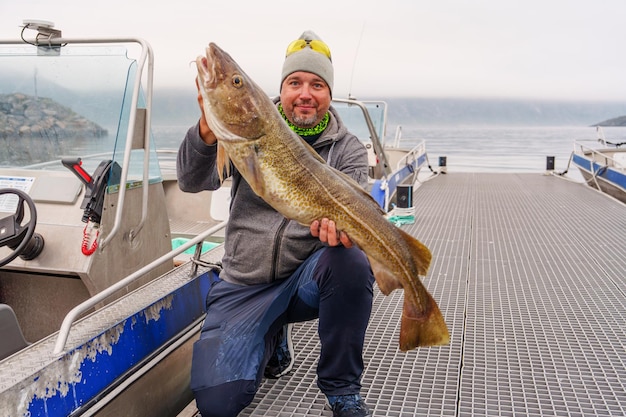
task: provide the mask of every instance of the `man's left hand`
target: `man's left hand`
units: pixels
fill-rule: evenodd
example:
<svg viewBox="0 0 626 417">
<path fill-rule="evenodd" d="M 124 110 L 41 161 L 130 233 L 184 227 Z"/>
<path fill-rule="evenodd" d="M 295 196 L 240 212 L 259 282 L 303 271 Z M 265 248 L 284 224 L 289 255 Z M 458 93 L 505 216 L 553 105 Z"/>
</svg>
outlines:
<svg viewBox="0 0 626 417">
<path fill-rule="evenodd" d="M 326 243 L 330 246 L 336 246 L 343 244 L 344 247 L 349 248 L 353 246 L 352 241 L 346 233 L 342 231 L 337 231 L 335 222 L 324 217 L 321 221 L 316 220 L 311 223 L 310 228 L 311 233 L 314 237 L 318 237 L 322 242 Z"/>
</svg>

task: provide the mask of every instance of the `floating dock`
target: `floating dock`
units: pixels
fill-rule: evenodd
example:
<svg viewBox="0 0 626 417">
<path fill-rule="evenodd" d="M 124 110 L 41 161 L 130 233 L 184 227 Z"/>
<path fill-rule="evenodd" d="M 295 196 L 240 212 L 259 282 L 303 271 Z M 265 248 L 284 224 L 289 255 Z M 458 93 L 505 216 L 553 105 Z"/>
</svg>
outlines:
<svg viewBox="0 0 626 417">
<path fill-rule="evenodd" d="M 398 350 L 399 327 L 403 292 L 397 291 L 386 297 L 376 290 L 374 306 L 364 349 L 366 368 L 362 378 L 362 393 L 375 416 L 626 416 L 626 205 L 583 185 L 553 175 L 529 174 L 455 173 L 437 176 L 414 190 L 415 223 L 401 226 L 430 247 L 434 258 L 425 284 L 439 304 L 452 334 L 450 346 L 418 349 L 405 353 Z M 316 384 L 316 369 L 319 347 L 316 321 L 294 326 L 295 366 L 290 374 L 277 380 L 264 380 L 252 404 L 240 415 L 245 416 L 332 416 L 324 407 L 325 399 Z M 185 411 L 194 416 L 193 404 Z"/>
</svg>

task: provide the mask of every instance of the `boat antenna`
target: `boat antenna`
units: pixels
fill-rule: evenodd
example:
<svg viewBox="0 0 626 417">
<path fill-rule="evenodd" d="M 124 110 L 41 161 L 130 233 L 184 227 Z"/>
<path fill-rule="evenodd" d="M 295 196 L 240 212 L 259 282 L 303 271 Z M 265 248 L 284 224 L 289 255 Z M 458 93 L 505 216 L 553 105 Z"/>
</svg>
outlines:
<svg viewBox="0 0 626 417">
<path fill-rule="evenodd" d="M 349 86 L 348 99 L 349 99 L 353 98 L 351 93 L 354 75 L 355 70 L 356 66 L 356 61 L 360 47 L 361 41 L 363 36 L 365 25 L 365 21 L 362 26 L 362 29 L 359 38 L 356 50 L 355 51 L 354 59 L 351 74 L 350 82 Z"/>
</svg>

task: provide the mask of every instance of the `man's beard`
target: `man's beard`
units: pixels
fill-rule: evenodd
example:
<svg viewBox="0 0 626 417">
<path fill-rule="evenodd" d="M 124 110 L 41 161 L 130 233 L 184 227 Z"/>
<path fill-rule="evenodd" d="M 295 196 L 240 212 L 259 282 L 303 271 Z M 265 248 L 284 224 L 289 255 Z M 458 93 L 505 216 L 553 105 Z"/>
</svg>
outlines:
<svg viewBox="0 0 626 417">
<path fill-rule="evenodd" d="M 304 116 L 299 116 L 295 114 L 295 111 L 292 117 L 293 121 L 293 123 L 296 125 L 303 128 L 310 128 L 315 126 L 317 121 L 317 112 Z"/>
</svg>

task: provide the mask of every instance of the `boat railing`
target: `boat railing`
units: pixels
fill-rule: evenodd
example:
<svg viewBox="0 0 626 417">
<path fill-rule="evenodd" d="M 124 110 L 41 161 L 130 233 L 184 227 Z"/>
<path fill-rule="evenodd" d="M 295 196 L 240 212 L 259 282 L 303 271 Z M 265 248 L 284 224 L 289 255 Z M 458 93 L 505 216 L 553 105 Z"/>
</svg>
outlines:
<svg viewBox="0 0 626 417">
<path fill-rule="evenodd" d="M 91 297 L 68 312 L 63 321 L 60 328 L 55 345 L 53 355 L 59 355 L 63 353 L 73 323 L 84 313 L 117 292 L 123 289 L 138 279 L 155 269 L 162 264 L 172 259 L 195 245 L 196 249 L 194 259 L 199 259 L 204 240 L 222 229 L 226 226 L 227 220 L 222 222 L 190 239 L 185 243 L 151 262 L 113 285 Z M 190 275 L 194 275 L 197 271 L 197 263 L 192 262 L 191 265 Z"/>
<path fill-rule="evenodd" d="M 381 206 L 385 212 L 389 212 L 392 197 L 396 192 L 399 185 L 410 186 L 414 185 L 417 179 L 417 175 L 421 167 L 425 164 L 427 159 L 425 142 L 423 140 L 407 152 L 397 161 L 395 170 L 389 175 L 374 181 L 372 187 L 372 196 Z"/>
<path fill-rule="evenodd" d="M 395 134 L 394 137 L 393 147 L 398 148 L 400 144 L 400 142 L 402 135 L 402 126 L 400 125 L 399 124 L 396 128 Z"/>
<path fill-rule="evenodd" d="M 591 146 L 585 144 L 582 142 L 593 142 L 591 141 L 575 141 L 575 152 L 578 152 L 583 155 L 589 155 L 593 163 L 601 165 L 599 169 L 603 169 L 610 168 L 626 174 L 626 161 L 619 160 L 612 156 L 608 155 L 604 149 L 597 149 Z M 591 164 L 592 174 L 594 170 L 594 164 Z M 626 153 L 620 151 L 619 154 Z"/>
<path fill-rule="evenodd" d="M 601 126 L 596 126 L 596 131 L 598 136 L 597 141 L 601 143 L 602 145 L 606 145 L 606 139 L 603 130 Z"/>
<path fill-rule="evenodd" d="M 408 152 L 397 162 L 396 167 L 396 172 L 406 166 L 414 165 L 414 161 L 418 160 L 419 156 L 426 153 L 426 144 L 425 140 L 423 140 L 415 146 Z"/>
</svg>

